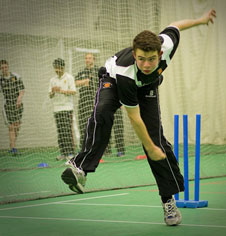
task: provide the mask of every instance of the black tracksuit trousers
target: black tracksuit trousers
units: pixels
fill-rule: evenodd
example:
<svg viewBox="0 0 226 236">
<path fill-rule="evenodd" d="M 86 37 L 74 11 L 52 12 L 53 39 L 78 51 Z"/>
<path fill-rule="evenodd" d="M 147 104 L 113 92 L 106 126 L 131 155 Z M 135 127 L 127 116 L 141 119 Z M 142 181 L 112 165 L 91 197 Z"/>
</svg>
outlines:
<svg viewBox="0 0 226 236">
<path fill-rule="evenodd" d="M 163 197 L 169 196 L 184 190 L 184 185 L 183 176 L 181 175 L 179 167 L 170 143 L 166 139 L 163 134 L 163 129 L 161 123 L 158 90 L 158 86 L 151 90 L 151 86 L 146 86 L 138 89 L 138 97 L 141 116 L 147 128 L 148 132 L 154 143 L 158 146 L 165 152 L 167 157 L 165 160 L 157 161 L 153 161 L 149 158 L 147 158 L 149 164 L 157 183 L 159 190 L 159 194 Z M 113 126 L 114 114 L 121 105 L 118 98 L 116 80 L 106 76 L 101 79 L 100 86 L 97 92 L 94 110 L 88 121 L 82 149 L 74 159 L 77 166 L 82 168 L 86 172 L 94 172 L 97 167 L 102 156 L 106 148 L 110 138 L 112 126 Z M 147 156 L 147 153 L 144 148 L 144 150 Z"/>
<path fill-rule="evenodd" d="M 58 136 L 58 144 L 60 151 L 61 155 L 67 156 L 72 155 L 74 155 L 74 144 L 72 132 L 72 116 L 73 111 L 61 111 L 59 112 L 55 112 L 54 115 L 56 123 Z"/>
</svg>

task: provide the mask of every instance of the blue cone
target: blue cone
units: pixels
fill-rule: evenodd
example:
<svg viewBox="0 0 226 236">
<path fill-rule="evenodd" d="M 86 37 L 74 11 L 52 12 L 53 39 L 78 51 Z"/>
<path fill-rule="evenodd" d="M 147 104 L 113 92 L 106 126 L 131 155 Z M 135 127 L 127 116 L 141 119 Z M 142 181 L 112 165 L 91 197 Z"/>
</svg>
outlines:
<svg viewBox="0 0 226 236">
<path fill-rule="evenodd" d="M 48 164 L 43 162 L 43 163 L 38 164 L 38 167 L 43 168 L 44 167 L 48 167 Z"/>
</svg>

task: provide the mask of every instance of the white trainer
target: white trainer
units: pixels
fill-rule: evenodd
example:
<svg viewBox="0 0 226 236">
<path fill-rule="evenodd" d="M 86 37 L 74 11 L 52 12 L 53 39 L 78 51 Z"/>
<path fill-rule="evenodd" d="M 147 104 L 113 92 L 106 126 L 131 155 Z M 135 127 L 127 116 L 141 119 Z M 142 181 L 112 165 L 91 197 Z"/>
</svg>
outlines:
<svg viewBox="0 0 226 236">
<path fill-rule="evenodd" d="M 168 203 L 162 203 L 164 212 L 164 220 L 167 225 L 174 226 L 180 224 L 182 221 L 182 216 L 180 212 L 176 206 L 176 203 L 174 198 L 173 196 L 171 200 L 170 198 L 167 202 Z"/>
<path fill-rule="evenodd" d="M 66 164 L 66 165 L 70 166 L 62 173 L 61 177 L 64 182 L 69 185 L 69 188 L 73 191 L 79 193 L 84 193 L 85 190 L 84 189 L 86 181 L 86 177 L 84 171 L 76 166 L 73 160 L 69 160 L 71 161 L 67 161 Z"/>
</svg>

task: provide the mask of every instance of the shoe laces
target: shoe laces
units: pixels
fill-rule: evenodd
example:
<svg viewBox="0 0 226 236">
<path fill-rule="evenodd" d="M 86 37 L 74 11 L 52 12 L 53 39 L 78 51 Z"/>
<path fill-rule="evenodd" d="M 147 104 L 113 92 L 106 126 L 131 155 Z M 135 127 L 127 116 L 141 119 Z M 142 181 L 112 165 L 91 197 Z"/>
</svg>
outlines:
<svg viewBox="0 0 226 236">
<path fill-rule="evenodd" d="M 68 161 L 67 160 L 66 164 L 71 164 L 76 170 L 79 174 L 83 174 L 83 170 L 81 168 L 77 167 L 75 162 L 74 159 L 72 159 Z"/>
<path fill-rule="evenodd" d="M 167 201 L 168 202 L 164 204 L 164 210 L 167 215 L 167 218 L 170 218 L 176 216 L 174 215 L 175 213 L 175 205 L 172 199 L 171 199 Z"/>
</svg>

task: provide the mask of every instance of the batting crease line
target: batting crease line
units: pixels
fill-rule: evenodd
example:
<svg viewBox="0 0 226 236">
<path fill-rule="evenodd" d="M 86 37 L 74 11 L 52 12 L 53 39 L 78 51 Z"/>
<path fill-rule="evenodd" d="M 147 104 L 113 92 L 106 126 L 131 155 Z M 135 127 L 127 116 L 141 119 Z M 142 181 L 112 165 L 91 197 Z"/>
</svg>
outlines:
<svg viewBox="0 0 226 236">
<path fill-rule="evenodd" d="M 57 204 L 72 205 L 80 205 L 87 206 L 85 205 L 90 206 L 111 206 L 128 207 L 138 207 L 155 208 L 162 208 L 162 206 L 145 205 L 136 205 L 120 204 L 107 204 L 109 203 L 104 204 L 100 203 L 101 204 L 95 203 L 69 203 L 65 202 L 67 203 L 59 203 Z M 207 210 L 226 211 L 226 209 L 224 208 L 197 208 L 195 209 L 202 210 Z"/>
<path fill-rule="evenodd" d="M 147 222 L 129 221 L 109 220 L 101 220 L 85 219 L 67 218 L 55 218 L 37 217 L 29 217 L 11 216 L 0 216 L 0 218 L 17 219 L 23 219 L 40 220 L 50 220 L 67 221 L 75 221 L 92 222 L 109 223 L 116 223 L 133 224 L 138 224 L 155 225 L 165 225 L 165 223 L 151 222 Z M 194 227 L 198 227 L 215 228 L 226 228 L 226 226 L 218 225 L 204 225 L 186 224 L 182 224 L 179 226 Z"/>
<path fill-rule="evenodd" d="M 5 208 L 1 208 L 0 211 L 8 210 L 12 210 L 16 209 L 25 208 L 41 206 L 51 205 L 56 204 L 69 202 L 78 201 L 89 200 L 93 199 L 97 199 L 111 197 L 115 197 L 120 196 L 127 195 L 130 193 L 123 193 L 119 194 L 107 195 L 94 197 L 84 198 L 69 200 L 53 202 L 40 204 L 36 204 L 23 206 L 15 207 Z"/>
</svg>

